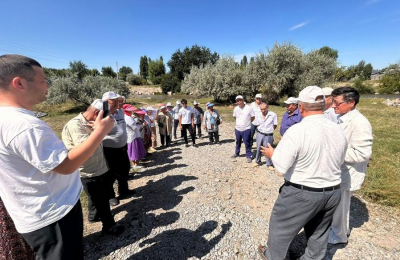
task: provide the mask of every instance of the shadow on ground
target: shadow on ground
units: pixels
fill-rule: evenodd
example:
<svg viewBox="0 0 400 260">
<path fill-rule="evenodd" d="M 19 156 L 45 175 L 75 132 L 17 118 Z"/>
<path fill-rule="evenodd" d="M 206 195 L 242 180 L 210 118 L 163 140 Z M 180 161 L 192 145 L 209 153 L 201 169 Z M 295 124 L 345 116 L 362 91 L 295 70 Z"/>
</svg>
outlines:
<svg viewBox="0 0 400 260">
<path fill-rule="evenodd" d="M 363 224 L 369 220 L 369 215 L 368 210 L 364 202 L 363 202 L 356 197 L 352 196 L 351 200 L 350 217 L 350 230 L 361 227 Z M 307 241 L 304 232 L 302 231 L 294 238 L 289 248 L 288 253 L 286 258 L 287 260 L 292 259 L 297 259 L 305 253 L 305 249 L 307 245 Z M 337 250 L 345 248 L 348 244 L 341 244 L 333 245 L 329 244 L 327 251 L 323 260 L 332 260 Z M 351 233 L 350 236 L 351 239 Z"/>
<path fill-rule="evenodd" d="M 98 259 L 107 255 L 121 248 L 134 243 L 148 236 L 154 228 L 165 226 L 175 223 L 179 219 L 180 215 L 177 211 L 171 211 L 157 215 L 148 212 L 159 209 L 171 210 L 181 202 L 185 194 L 194 190 L 194 186 L 179 190 L 175 189 L 185 181 L 196 180 L 197 178 L 192 176 L 178 175 L 173 176 L 168 176 L 157 181 L 149 181 L 143 186 L 135 189 L 136 193 L 135 198 L 128 203 L 116 207 L 111 210 L 114 215 L 124 211 L 128 212 L 125 215 L 118 223 L 122 224 L 127 228 L 122 234 L 114 237 L 109 235 L 101 236 L 100 232 L 94 233 L 84 237 L 85 259 Z"/>
</svg>

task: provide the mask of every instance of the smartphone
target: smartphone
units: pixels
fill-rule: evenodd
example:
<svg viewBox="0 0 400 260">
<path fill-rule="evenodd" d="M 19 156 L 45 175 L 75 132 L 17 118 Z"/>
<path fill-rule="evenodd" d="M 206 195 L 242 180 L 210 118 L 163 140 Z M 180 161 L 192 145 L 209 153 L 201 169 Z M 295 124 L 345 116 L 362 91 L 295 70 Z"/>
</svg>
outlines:
<svg viewBox="0 0 400 260">
<path fill-rule="evenodd" d="M 103 114 L 103 118 L 107 117 L 109 112 L 109 106 L 108 101 L 103 101 L 103 109 L 104 113 Z"/>
</svg>

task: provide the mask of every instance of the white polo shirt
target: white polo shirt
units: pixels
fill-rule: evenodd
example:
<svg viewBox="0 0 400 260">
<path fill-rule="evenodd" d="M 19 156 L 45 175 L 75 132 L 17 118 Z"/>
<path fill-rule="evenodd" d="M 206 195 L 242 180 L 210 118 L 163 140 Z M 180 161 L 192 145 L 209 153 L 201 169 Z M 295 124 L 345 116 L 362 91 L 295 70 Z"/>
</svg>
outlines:
<svg viewBox="0 0 400 260">
<path fill-rule="evenodd" d="M 35 117 L 32 111 L 20 108 L 6 107 L 0 107 L 1 118 L 0 123 L 0 195 L 9 213 L 15 224 L 17 231 L 21 233 L 27 233 L 35 231 L 51 224 L 61 219 L 72 209 L 79 199 L 82 188 L 78 168 L 74 173 L 66 175 L 60 174 L 53 171 L 67 156 L 68 150 L 63 143 L 46 123 Z"/>
<path fill-rule="evenodd" d="M 264 119 L 262 112 L 256 114 L 255 120 L 252 122 L 256 121 L 255 125 L 259 125 L 258 126 L 257 130 L 262 133 L 267 134 L 273 133 L 275 124 L 276 125 L 278 125 L 278 121 L 277 116 L 274 112 L 270 111 L 269 110 L 267 114 Z"/>
<path fill-rule="evenodd" d="M 260 106 L 261 105 L 257 105 L 257 104 L 254 100 L 250 105 L 250 106 L 253 110 L 255 115 L 258 115 L 256 114 L 261 113 Z M 253 120 L 252 124 L 257 126 L 258 125 L 256 121 L 257 120 Z"/>
<path fill-rule="evenodd" d="M 306 116 L 301 122 L 290 127 L 282 138 L 275 150 L 272 157 L 272 161 L 276 169 L 283 174 L 285 179 L 294 183 L 316 188 L 320 188 L 334 186 L 341 183 L 341 166 L 344 162 L 347 146 L 347 141 L 343 131 L 340 126 L 332 122 L 322 114 Z"/>
<path fill-rule="evenodd" d="M 233 116 L 236 118 L 236 122 L 235 129 L 239 131 L 244 131 L 250 129 L 251 129 L 251 117 L 254 117 L 255 115 L 253 110 L 250 106 L 246 105 L 245 104 L 243 108 L 241 108 L 238 106 L 235 107 L 233 112 Z"/>
<path fill-rule="evenodd" d="M 187 108 L 182 107 L 179 111 L 179 116 L 182 116 L 181 120 L 181 124 L 191 124 L 192 122 L 191 117 L 194 112 L 193 110 L 194 109 L 189 106 L 185 107 Z"/>
</svg>

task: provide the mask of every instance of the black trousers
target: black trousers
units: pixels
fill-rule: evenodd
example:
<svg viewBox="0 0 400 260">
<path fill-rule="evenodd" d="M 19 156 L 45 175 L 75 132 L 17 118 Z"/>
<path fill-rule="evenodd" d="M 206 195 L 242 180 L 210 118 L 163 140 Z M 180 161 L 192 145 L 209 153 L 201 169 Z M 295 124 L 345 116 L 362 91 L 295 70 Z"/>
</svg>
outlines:
<svg viewBox="0 0 400 260">
<path fill-rule="evenodd" d="M 202 133 L 201 130 L 201 123 L 198 124 L 195 124 L 194 129 L 194 136 L 196 136 L 196 130 L 197 128 L 198 135 L 200 138 Z"/>
<path fill-rule="evenodd" d="M 112 186 L 115 180 L 119 181 L 118 182 L 118 191 L 120 196 L 126 194 L 128 191 L 128 179 L 130 168 L 130 162 L 127 151 L 127 145 L 120 148 L 103 147 L 105 157 L 111 172 L 110 177 L 110 181 L 111 189 L 109 190 L 110 194 L 110 198 L 115 198 L 115 194 Z"/>
<path fill-rule="evenodd" d="M 213 143 L 215 138 L 215 143 L 218 143 L 219 141 L 219 133 L 218 131 L 216 132 L 208 132 L 209 139 L 210 143 Z"/>
<path fill-rule="evenodd" d="M 165 142 L 166 144 L 166 146 L 169 147 L 171 142 L 171 138 L 170 135 L 164 135 L 160 134 L 160 138 L 162 146 L 164 146 Z"/>
<path fill-rule="evenodd" d="M 78 201 L 68 214 L 58 221 L 40 229 L 29 233 L 21 234 L 31 247 L 35 253 L 36 260 L 49 259 L 69 260 L 74 259 L 78 260 L 83 259 L 83 220 L 81 204 L 79 200 Z"/>
<path fill-rule="evenodd" d="M 109 193 L 105 192 L 109 188 L 110 184 L 110 179 L 113 179 L 109 176 L 113 173 L 109 171 L 102 175 L 89 178 L 81 178 L 82 185 L 85 192 L 88 198 L 88 220 L 95 220 L 99 218 L 103 225 L 103 229 L 108 229 L 114 225 L 116 225 L 110 209 L 109 202 Z"/>
<path fill-rule="evenodd" d="M 181 123 L 182 127 L 181 133 L 184 139 L 186 144 L 188 144 L 187 131 L 185 130 L 188 130 L 190 134 L 192 141 L 193 144 L 195 144 L 195 137 L 193 129 L 191 124 L 182 124 Z"/>
<path fill-rule="evenodd" d="M 176 141 L 177 137 L 177 131 L 179 124 L 179 119 L 174 119 L 174 138 Z M 182 135 L 181 136 L 182 138 Z"/>
</svg>

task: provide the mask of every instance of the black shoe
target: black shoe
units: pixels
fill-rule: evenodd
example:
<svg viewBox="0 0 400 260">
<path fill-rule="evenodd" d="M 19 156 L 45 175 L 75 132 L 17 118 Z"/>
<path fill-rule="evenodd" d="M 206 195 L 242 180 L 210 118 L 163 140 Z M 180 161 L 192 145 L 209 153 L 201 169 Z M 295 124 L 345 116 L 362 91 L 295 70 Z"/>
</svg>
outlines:
<svg viewBox="0 0 400 260">
<path fill-rule="evenodd" d="M 237 154 L 235 154 L 230 157 L 232 158 L 236 158 L 240 155 Z"/>
<path fill-rule="evenodd" d="M 129 190 L 125 192 L 123 192 L 119 195 L 118 199 L 124 199 L 129 198 L 136 194 L 136 190 Z"/>
<path fill-rule="evenodd" d="M 209 142 L 209 145 L 213 145 L 214 143 L 213 142 Z"/>
<path fill-rule="evenodd" d="M 119 224 L 115 224 L 115 225 L 109 228 L 105 229 L 103 227 L 102 231 L 102 235 L 117 235 L 122 233 L 125 229 L 125 227 L 123 225 Z"/>
<path fill-rule="evenodd" d="M 114 206 L 119 205 L 119 200 L 115 198 L 113 198 L 109 200 L 109 204 L 110 206 Z"/>
<path fill-rule="evenodd" d="M 187 144 L 186 143 L 185 147 L 189 147 L 191 145 Z"/>
<path fill-rule="evenodd" d="M 95 223 L 100 221 L 100 218 L 98 217 L 94 217 L 96 218 L 90 219 L 88 217 L 88 222 L 91 223 Z"/>
</svg>

